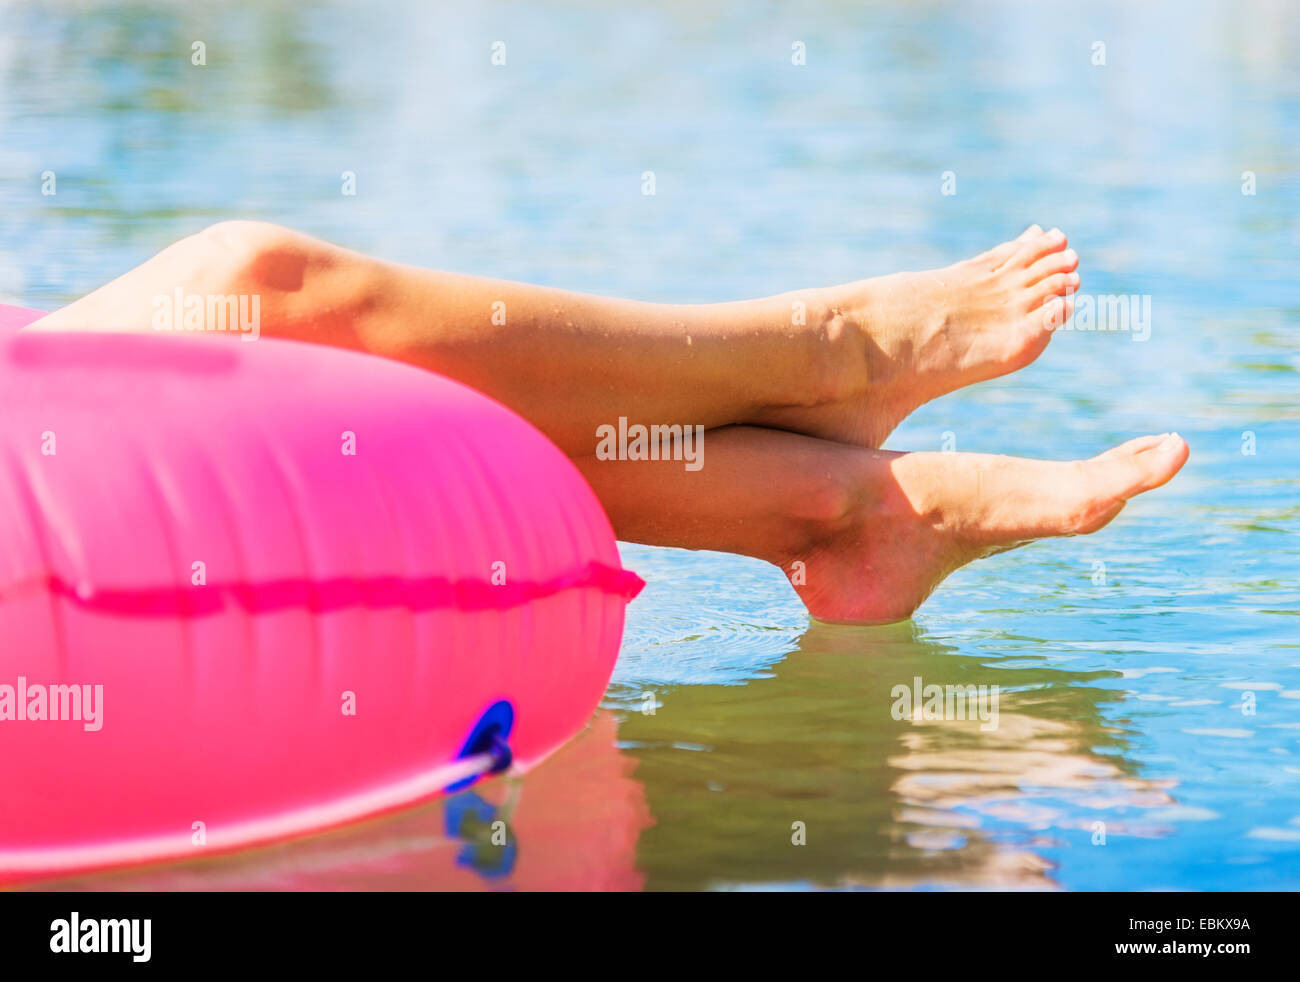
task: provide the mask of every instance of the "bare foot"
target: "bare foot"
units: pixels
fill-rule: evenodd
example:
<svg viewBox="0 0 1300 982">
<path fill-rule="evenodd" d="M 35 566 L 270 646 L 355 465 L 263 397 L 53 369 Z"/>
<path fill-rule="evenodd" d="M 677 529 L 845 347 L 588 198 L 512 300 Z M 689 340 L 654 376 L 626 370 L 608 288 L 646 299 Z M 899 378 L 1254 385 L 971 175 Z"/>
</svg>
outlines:
<svg viewBox="0 0 1300 982">
<path fill-rule="evenodd" d="M 939 270 L 920 273 L 900 273 L 818 291 L 828 334 L 856 336 L 866 370 L 848 365 L 845 379 L 832 400 L 812 407 L 778 408 L 762 413 L 755 423 L 876 449 L 902 419 L 922 404 L 958 388 L 1012 372 L 1034 361 L 1051 339 L 1051 327 L 1063 323 L 1073 310 L 1069 295 L 1079 286 L 1078 258 L 1061 231 L 1033 226 L 1016 238 L 976 257 Z"/>
<path fill-rule="evenodd" d="M 1087 534 L 1102 528 L 1121 511 L 1127 499 L 1165 484 L 1182 467 L 1190 451 L 1178 434 L 1137 438 L 1087 461 L 1055 462 L 976 454 L 872 452 L 861 456 L 855 477 L 857 494 L 840 531 L 781 563 L 813 617 L 833 622 L 884 623 L 907 618 L 948 574 L 969 562 L 1041 537 Z"/>
</svg>

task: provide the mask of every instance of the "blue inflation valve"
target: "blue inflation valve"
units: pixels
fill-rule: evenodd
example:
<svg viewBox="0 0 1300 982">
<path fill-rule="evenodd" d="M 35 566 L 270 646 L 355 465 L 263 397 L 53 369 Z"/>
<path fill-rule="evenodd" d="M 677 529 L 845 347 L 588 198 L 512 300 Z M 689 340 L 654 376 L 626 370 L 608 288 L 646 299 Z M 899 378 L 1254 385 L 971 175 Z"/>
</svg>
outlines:
<svg viewBox="0 0 1300 982">
<path fill-rule="evenodd" d="M 463 745 L 456 759 L 462 759 L 483 754 L 490 755 L 492 766 L 483 773 L 470 776 L 447 786 L 446 792 L 457 792 L 473 784 L 486 774 L 494 774 L 506 770 L 513 762 L 513 754 L 508 742 L 514 721 L 514 712 L 511 703 L 506 700 L 500 700 L 489 707 L 478 720 Z"/>
</svg>

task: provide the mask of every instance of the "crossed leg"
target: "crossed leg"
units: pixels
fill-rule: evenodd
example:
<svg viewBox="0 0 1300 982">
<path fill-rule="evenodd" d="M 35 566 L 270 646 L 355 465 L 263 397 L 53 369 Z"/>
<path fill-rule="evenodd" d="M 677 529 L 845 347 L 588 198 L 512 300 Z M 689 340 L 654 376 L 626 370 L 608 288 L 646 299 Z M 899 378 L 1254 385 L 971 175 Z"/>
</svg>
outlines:
<svg viewBox="0 0 1300 982">
<path fill-rule="evenodd" d="M 156 297 L 169 301 L 177 288 L 192 296 L 256 295 L 264 334 L 343 346 L 404 360 L 463 381 L 518 411 L 573 457 L 594 452 L 597 428 L 626 415 L 635 422 L 713 427 L 749 423 L 865 446 L 877 447 L 900 420 L 924 402 L 960 387 L 1015 370 L 1038 356 L 1070 305 L 1066 295 L 1078 285 L 1077 258 L 1060 232 L 1030 228 L 1017 239 L 940 271 L 903 273 L 741 302 L 688 305 L 642 303 L 386 263 L 284 228 L 253 222 L 226 222 L 176 243 L 146 263 L 35 324 L 34 329 L 150 330 Z"/>
<path fill-rule="evenodd" d="M 782 568 L 812 615 L 826 621 L 882 623 L 907 618 L 948 574 L 974 560 L 1043 537 L 1092 533 L 1113 520 L 1129 498 L 1168 482 L 1189 456 L 1187 445 L 1176 434 L 1137 438 L 1087 461 L 1053 462 L 968 453 L 902 453 L 865 449 L 771 429 L 735 425 L 707 432 L 706 466 L 692 473 L 678 461 L 603 461 L 589 455 L 576 461 L 606 509 L 621 539 L 646 543 L 733 552 L 767 560 Z"/>
<path fill-rule="evenodd" d="M 1069 312 L 1078 261 L 1060 232 L 1031 227 L 1016 239 L 943 270 L 899 274 L 736 303 L 662 306 L 388 264 L 276 226 L 234 221 L 183 241 L 29 329 L 149 330 L 154 298 L 180 288 L 190 294 L 259 296 L 263 334 L 356 348 L 433 369 L 487 392 L 533 422 L 578 463 L 605 507 L 620 538 L 654 544 L 725 550 L 766 559 L 787 570 L 811 614 L 827 620 L 878 622 L 906 618 L 949 572 L 974 559 L 1036 537 L 1092 532 L 1109 522 L 1130 497 L 1168 481 L 1187 458 L 1187 446 L 1176 436 L 1137 439 L 1087 462 L 1054 463 L 972 454 L 897 454 L 876 450 L 903 416 L 940 394 L 1018 369 L 1038 356 Z M 622 416 L 637 422 L 706 427 L 707 467 L 692 473 L 673 461 L 596 460 L 597 430 Z"/>
</svg>

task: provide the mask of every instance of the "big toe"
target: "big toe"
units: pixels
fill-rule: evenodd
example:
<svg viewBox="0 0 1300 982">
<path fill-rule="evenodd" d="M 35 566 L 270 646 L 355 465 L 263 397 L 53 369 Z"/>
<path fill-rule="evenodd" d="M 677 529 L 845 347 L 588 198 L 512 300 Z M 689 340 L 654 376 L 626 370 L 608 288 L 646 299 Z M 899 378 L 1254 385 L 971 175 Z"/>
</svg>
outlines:
<svg viewBox="0 0 1300 982">
<path fill-rule="evenodd" d="M 997 245 L 980 256 L 976 257 L 976 261 L 989 264 L 989 268 L 997 269 L 1017 254 L 1026 242 L 1035 237 L 1043 234 L 1042 227 L 1036 224 L 1029 227 L 1017 237 Z"/>
<path fill-rule="evenodd" d="M 1008 266 L 1017 266 L 1028 269 L 1045 256 L 1065 250 L 1068 244 L 1067 236 L 1058 228 L 1053 228 L 1045 232 L 1034 234 L 1026 234 L 1025 238 L 1018 241 L 1018 247 Z"/>
<path fill-rule="evenodd" d="M 1113 491 L 1126 499 L 1161 486 L 1169 481 L 1181 468 L 1189 456 L 1189 445 L 1175 432 L 1158 437 L 1144 437 L 1133 440 L 1093 459 L 1101 466 Z"/>
<path fill-rule="evenodd" d="M 1182 468 L 1190 453 L 1187 443 L 1176 432 L 1164 435 L 1140 437 L 1105 452 L 1082 464 L 1083 478 L 1077 489 L 1083 495 L 1084 503 L 1072 520 L 1073 531 L 1083 533 L 1096 531 L 1116 516 L 1128 499 L 1164 485 Z"/>
</svg>

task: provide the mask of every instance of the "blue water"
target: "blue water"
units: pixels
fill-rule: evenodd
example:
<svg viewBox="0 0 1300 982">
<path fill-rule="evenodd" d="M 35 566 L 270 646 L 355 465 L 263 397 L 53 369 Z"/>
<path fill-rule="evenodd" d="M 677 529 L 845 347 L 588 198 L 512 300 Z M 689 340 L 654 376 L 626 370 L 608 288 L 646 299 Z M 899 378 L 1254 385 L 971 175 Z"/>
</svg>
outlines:
<svg viewBox="0 0 1300 982">
<path fill-rule="evenodd" d="M 1151 334 L 1063 332 L 1031 368 L 931 403 L 904 422 L 887 446 L 1079 458 L 1138 434 L 1178 430 L 1193 448 L 1186 470 L 1092 538 L 1042 543 L 959 570 L 906 625 L 867 630 L 811 624 L 778 570 L 734 557 L 627 546 L 624 559 L 651 582 L 634 606 L 608 702 L 587 734 L 522 782 L 479 792 L 518 829 L 518 854 L 501 871 L 471 854 L 438 805 L 343 833 L 221 862 L 87 881 L 86 885 L 711 888 L 982 887 L 1097 889 L 1282 889 L 1300 884 L 1300 263 L 1300 8 L 1286 3 L 874 3 L 609 5 L 597 3 L 409 3 L 11 4 L 0 7 L 0 300 L 50 308 L 80 295 L 204 224 L 229 216 L 276 220 L 390 259 L 653 300 L 719 301 L 950 263 L 1035 223 L 1064 228 L 1081 255 L 1084 293 L 1150 295 Z M 925 682 L 1001 685 L 1000 726 L 891 718 L 893 685 Z M 189 63 L 194 40 L 207 44 L 207 67 Z M 342 172 L 356 173 L 358 195 L 340 195 Z M 40 194 L 43 171 L 57 175 L 57 195 Z M 643 171 L 655 172 L 656 195 L 641 194 Z M 506 42 L 506 66 L 489 61 L 497 40 Z M 806 65 L 790 64 L 796 41 L 806 45 Z"/>
</svg>

